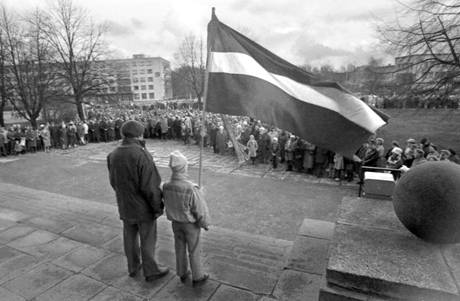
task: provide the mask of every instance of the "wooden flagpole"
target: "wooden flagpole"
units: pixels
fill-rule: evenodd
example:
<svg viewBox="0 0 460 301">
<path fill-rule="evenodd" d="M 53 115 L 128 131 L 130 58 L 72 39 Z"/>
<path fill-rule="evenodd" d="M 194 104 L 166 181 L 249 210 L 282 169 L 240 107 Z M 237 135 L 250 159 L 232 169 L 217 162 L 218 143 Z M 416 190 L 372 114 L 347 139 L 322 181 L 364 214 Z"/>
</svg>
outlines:
<svg viewBox="0 0 460 301">
<path fill-rule="evenodd" d="M 199 169 L 198 180 L 198 184 L 201 188 L 202 182 L 202 162 L 204 143 L 204 138 L 206 131 L 205 125 L 206 123 L 206 107 L 208 88 L 208 83 L 210 63 L 210 57 L 211 53 L 209 43 L 207 43 L 207 50 L 206 67 L 204 81 L 203 105 L 202 113 L 201 130 L 200 128 L 201 133 L 200 146 Z M 215 14 L 215 9 L 213 6 L 212 11 L 212 18 L 214 18 Z"/>
</svg>

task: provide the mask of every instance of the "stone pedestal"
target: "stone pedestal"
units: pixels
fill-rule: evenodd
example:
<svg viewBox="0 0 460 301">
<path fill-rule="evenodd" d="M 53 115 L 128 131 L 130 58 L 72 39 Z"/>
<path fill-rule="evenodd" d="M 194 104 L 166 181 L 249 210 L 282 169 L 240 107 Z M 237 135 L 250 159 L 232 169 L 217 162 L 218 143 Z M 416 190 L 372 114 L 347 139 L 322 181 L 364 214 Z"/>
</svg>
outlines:
<svg viewBox="0 0 460 301">
<path fill-rule="evenodd" d="M 400 223 L 395 214 L 391 202 L 361 198 L 344 198 L 340 206 L 333 239 L 329 252 L 329 259 L 326 274 L 327 283 L 323 285 L 318 300 L 460 300 L 460 245 L 437 245 L 424 242 L 413 235 Z"/>
</svg>

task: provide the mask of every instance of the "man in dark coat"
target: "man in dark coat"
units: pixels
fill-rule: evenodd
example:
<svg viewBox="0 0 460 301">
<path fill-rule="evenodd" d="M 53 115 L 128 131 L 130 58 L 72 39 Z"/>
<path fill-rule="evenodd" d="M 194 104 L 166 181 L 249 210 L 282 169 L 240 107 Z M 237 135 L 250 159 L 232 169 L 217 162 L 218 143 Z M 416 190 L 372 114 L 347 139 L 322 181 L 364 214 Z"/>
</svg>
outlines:
<svg viewBox="0 0 460 301">
<path fill-rule="evenodd" d="M 130 119 L 122 125 L 121 132 L 123 139 L 122 144 L 107 156 L 107 160 L 111 187 L 115 190 L 120 218 L 123 222 L 123 237 L 125 254 L 127 258 L 129 275 L 134 278 L 141 266 L 140 257 L 142 257 L 142 266 L 145 279 L 149 282 L 164 276 L 170 271 L 166 268 L 159 267 L 155 259 L 155 249 L 157 233 L 156 219 L 163 214 L 162 196 L 160 188 L 161 178 L 150 154 L 144 147 L 143 140 L 144 127 L 142 123 Z M 140 238 L 140 249 L 139 246 L 139 236 Z"/>
</svg>

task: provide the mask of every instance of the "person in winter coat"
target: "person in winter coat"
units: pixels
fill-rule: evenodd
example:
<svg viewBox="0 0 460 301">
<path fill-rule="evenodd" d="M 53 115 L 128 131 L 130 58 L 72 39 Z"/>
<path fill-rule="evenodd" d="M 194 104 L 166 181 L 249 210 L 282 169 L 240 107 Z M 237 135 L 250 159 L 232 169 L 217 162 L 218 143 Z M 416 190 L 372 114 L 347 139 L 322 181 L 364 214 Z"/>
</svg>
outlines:
<svg viewBox="0 0 460 301">
<path fill-rule="evenodd" d="M 188 277 L 189 273 L 188 267 L 190 262 L 193 286 L 202 285 L 210 276 L 203 272 L 200 257 L 201 248 L 200 235 L 202 228 L 207 231 L 209 226 L 209 215 L 207 205 L 199 186 L 189 181 L 187 171 L 188 163 L 186 157 L 178 151 L 175 151 L 170 154 L 170 161 L 169 165 L 172 171 L 171 180 L 163 185 L 162 185 L 164 201 L 167 217 L 172 223 L 172 228 L 174 235 L 176 262 L 176 272 L 183 284 Z"/>
<path fill-rule="evenodd" d="M 273 169 L 276 169 L 278 165 L 278 158 L 280 155 L 280 145 L 278 142 L 278 138 L 274 137 L 270 147 L 271 155 L 271 160 Z"/>
<path fill-rule="evenodd" d="M 254 137 L 254 135 L 250 135 L 249 140 L 246 146 L 247 146 L 248 151 L 248 155 L 253 165 L 255 165 L 256 159 L 257 158 L 258 144 Z"/>
<path fill-rule="evenodd" d="M 143 141 L 144 127 L 142 123 L 134 120 L 130 120 L 122 124 L 121 131 L 123 138 L 121 145 L 108 155 L 107 160 L 110 182 L 115 191 L 120 219 L 123 223 L 123 236 L 124 250 L 127 258 L 129 277 L 135 277 L 138 271 L 142 267 L 145 280 L 149 282 L 164 276 L 170 271 L 166 268 L 161 268 L 157 263 L 154 256 L 156 244 L 157 230 L 156 220 L 163 212 L 162 194 L 160 189 L 161 179 L 151 155 L 144 147 Z"/>
</svg>

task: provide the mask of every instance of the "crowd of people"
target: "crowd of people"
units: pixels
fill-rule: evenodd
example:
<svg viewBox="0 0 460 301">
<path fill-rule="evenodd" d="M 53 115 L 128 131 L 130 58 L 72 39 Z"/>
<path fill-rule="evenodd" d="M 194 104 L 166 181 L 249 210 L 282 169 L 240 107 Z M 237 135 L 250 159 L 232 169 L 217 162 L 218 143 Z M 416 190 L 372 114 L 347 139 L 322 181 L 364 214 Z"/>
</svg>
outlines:
<svg viewBox="0 0 460 301">
<path fill-rule="evenodd" d="M 235 151 L 234 141 L 238 143 L 236 147 L 243 151 L 248 164 L 271 164 L 274 169 L 284 168 L 288 171 L 294 171 L 311 174 L 320 177 L 329 177 L 338 180 L 353 181 L 359 174 L 360 166 L 369 166 L 406 169 L 429 160 L 448 160 L 458 163 L 458 157 L 453 149 L 439 149 L 425 137 L 418 143 L 413 139 L 408 139 L 405 146 L 394 140 L 389 149 L 385 150 L 383 139 L 372 137 L 357 151 L 355 158 L 346 158 L 341 155 L 314 145 L 286 131 L 247 117 L 229 117 L 229 125 L 234 136 L 232 141 L 224 127 L 224 123 L 219 114 L 206 113 L 205 129 L 201 131 L 202 112 L 194 109 L 151 108 L 145 109 L 127 106 L 93 108 L 87 112 L 88 121 L 75 120 L 67 122 L 41 124 L 37 130 L 29 126 L 13 125 L 6 128 L 0 128 L 0 155 L 5 156 L 22 154 L 26 152 L 47 151 L 51 149 L 63 149 L 72 148 L 89 143 L 109 142 L 121 139 L 121 126 L 127 120 L 138 120 L 144 125 L 144 138 L 166 140 L 178 140 L 186 144 L 199 144 L 203 134 L 204 148 L 211 148 L 216 154 L 233 155 Z"/>
</svg>

